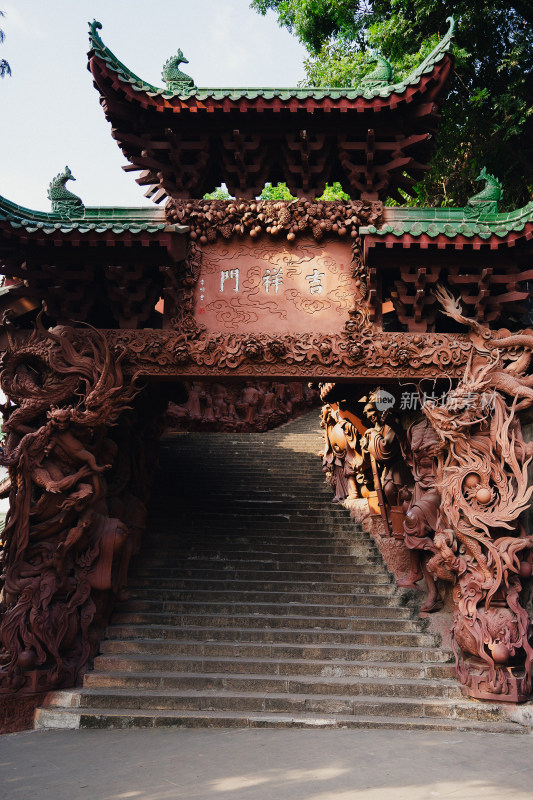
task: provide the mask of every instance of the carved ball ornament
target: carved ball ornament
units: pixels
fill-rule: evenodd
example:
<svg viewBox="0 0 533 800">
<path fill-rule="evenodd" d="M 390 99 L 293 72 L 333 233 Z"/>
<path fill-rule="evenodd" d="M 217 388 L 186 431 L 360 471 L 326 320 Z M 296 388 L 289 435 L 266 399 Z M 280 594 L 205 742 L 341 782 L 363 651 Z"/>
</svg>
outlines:
<svg viewBox="0 0 533 800">
<path fill-rule="evenodd" d="M 169 223 L 190 226 L 189 237 L 193 241 L 203 245 L 214 242 L 219 236 L 226 239 L 236 236 L 256 239 L 261 236 L 282 237 L 292 243 L 298 235 L 311 233 L 316 241 L 320 241 L 326 234 L 357 239 L 359 226 L 376 224 L 382 216 L 382 202 L 365 203 L 361 201 L 310 201 L 301 199 L 274 202 L 270 201 L 179 200 L 171 199 L 165 209 Z"/>
</svg>

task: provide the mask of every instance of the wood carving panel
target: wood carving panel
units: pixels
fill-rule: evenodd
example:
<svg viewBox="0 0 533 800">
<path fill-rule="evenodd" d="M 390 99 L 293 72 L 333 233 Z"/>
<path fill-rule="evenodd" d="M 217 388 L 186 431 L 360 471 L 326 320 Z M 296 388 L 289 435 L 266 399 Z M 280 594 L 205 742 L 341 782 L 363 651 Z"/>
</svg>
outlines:
<svg viewBox="0 0 533 800">
<path fill-rule="evenodd" d="M 356 290 L 351 268 L 352 253 L 349 242 L 329 241 L 321 245 L 309 237 L 294 243 L 271 241 L 245 243 L 237 241 L 215 243 L 204 249 L 199 279 L 195 291 L 194 304 L 196 321 L 208 333 L 261 333 L 282 335 L 298 332 L 317 333 L 325 331 L 340 332 L 347 320 Z"/>
</svg>

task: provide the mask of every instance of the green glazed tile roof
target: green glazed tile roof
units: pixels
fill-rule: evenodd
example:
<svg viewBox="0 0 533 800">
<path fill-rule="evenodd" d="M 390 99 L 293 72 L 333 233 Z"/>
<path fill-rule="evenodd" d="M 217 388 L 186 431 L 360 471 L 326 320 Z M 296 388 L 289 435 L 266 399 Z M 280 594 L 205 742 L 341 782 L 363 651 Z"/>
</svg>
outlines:
<svg viewBox="0 0 533 800">
<path fill-rule="evenodd" d="M 16 204 L 0 196 L 0 223 L 7 223 L 14 229 L 23 229 L 30 233 L 38 231 L 48 234 L 58 231 L 65 234 L 75 230 L 81 233 L 104 233 L 108 231 L 119 234 L 127 231 L 131 233 L 156 233 L 163 230 L 181 232 L 186 232 L 189 228 L 182 226 L 168 225 L 162 209 L 148 208 L 100 207 L 82 207 L 76 215 L 69 218 L 53 213 L 32 210 Z"/>
<path fill-rule="evenodd" d="M 344 98 L 353 100 L 361 98 L 370 100 L 377 97 L 386 98 L 394 93 L 403 94 L 408 87 L 417 85 L 423 76 L 432 72 L 434 68 L 447 54 L 454 34 L 455 24 L 453 17 L 448 17 L 449 29 L 434 49 L 410 75 L 398 83 L 380 87 L 320 87 L 294 88 L 212 87 L 208 88 L 195 86 L 185 91 L 174 91 L 157 87 L 141 79 L 125 66 L 104 44 L 97 31 L 103 27 L 97 20 L 90 24 L 90 39 L 91 49 L 89 56 L 93 54 L 105 62 L 108 68 L 117 74 L 120 80 L 131 85 L 134 91 L 141 92 L 153 97 L 162 96 L 169 99 L 174 97 L 184 101 L 194 98 L 199 101 L 211 99 L 220 100 L 227 98 L 234 100 L 244 99 L 254 100 L 260 98 L 268 100 L 278 98 L 283 100 L 298 99 L 312 99 L 321 100 L 325 98 L 338 99 Z"/>
<path fill-rule="evenodd" d="M 486 240 L 493 236 L 504 238 L 510 233 L 523 231 L 527 223 L 533 222 L 533 201 L 522 208 L 506 213 L 487 214 L 476 220 L 468 217 L 463 208 L 412 208 L 390 207 L 384 209 L 384 222 L 379 228 L 372 226 L 361 228 L 361 233 L 379 236 L 391 235 L 400 237 L 407 234 L 413 237 L 418 237 L 424 234 L 432 238 L 443 236 L 452 239 L 460 235 L 469 238 L 476 236 Z"/>
</svg>

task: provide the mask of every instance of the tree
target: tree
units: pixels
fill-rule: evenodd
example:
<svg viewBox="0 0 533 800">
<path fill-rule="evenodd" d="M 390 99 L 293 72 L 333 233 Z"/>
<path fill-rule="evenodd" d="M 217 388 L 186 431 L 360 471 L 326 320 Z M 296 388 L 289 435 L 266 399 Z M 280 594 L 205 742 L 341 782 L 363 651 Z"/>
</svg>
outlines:
<svg viewBox="0 0 533 800">
<path fill-rule="evenodd" d="M 4 59 L 0 59 L 0 77 L 2 78 L 7 75 L 11 75 L 11 69 L 9 63 Z M 4 31 L 0 29 L 0 43 L 4 42 L 5 36 Z M 3 17 L 5 16 L 4 12 L 0 11 L 0 16 Z"/>
<path fill-rule="evenodd" d="M 375 49 L 389 59 L 400 77 L 408 73 L 436 42 L 435 33 L 444 34 L 446 27 L 444 15 L 454 14 L 457 24 L 454 52 L 456 57 L 455 74 L 444 110 L 431 171 L 417 188 L 418 201 L 428 205 L 464 205 L 468 197 L 480 189 L 474 181 L 483 166 L 503 180 L 504 204 L 507 208 L 525 205 L 533 195 L 533 6 L 529 0 L 452 0 L 444 5 L 438 0 L 375 0 L 371 2 L 340 0 L 253 0 L 252 7 L 264 15 L 269 10 L 277 11 L 279 24 L 291 30 L 309 50 L 309 58 L 306 62 L 307 85 L 354 85 L 369 68 L 368 56 Z"/>
</svg>

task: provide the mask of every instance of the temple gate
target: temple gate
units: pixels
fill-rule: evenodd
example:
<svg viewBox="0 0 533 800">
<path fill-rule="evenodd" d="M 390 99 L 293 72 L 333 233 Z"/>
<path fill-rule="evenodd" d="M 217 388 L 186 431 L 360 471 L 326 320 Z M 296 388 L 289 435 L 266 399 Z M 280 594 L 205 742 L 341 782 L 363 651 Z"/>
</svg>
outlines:
<svg viewBox="0 0 533 800">
<path fill-rule="evenodd" d="M 202 89 L 178 67 L 186 62 L 181 51 L 164 66 L 164 90 L 146 83 L 127 69 L 102 42 L 97 21 L 90 26 L 89 67 L 113 135 L 148 194 L 162 209 L 88 208 L 65 185 L 73 177 L 68 167 L 50 184 L 51 213 L 37 212 L 0 200 L 0 252 L 6 285 L 2 291 L 4 344 L 1 383 L 5 395 L 2 462 L 10 471 L 2 489 L 11 502 L 3 537 L 3 594 L 1 691 L 29 693 L 74 685 L 95 653 L 114 602 L 126 591 L 129 558 L 139 550 L 150 489 L 151 465 L 169 399 L 182 409 L 196 386 L 219 386 L 216 409 L 226 429 L 235 429 L 222 388 L 242 381 L 321 383 L 325 437 L 324 464 L 339 500 L 354 509 L 367 502 L 382 517 L 384 538 L 394 538 L 411 553 L 408 573 L 397 576 L 400 586 L 426 579 L 426 614 L 442 608 L 442 581 L 453 584 L 453 634 L 459 680 L 474 698 L 522 701 L 530 697 L 532 650 L 522 584 L 533 572 L 533 543 L 525 514 L 530 504 L 527 470 L 533 451 L 521 432 L 519 417 L 533 405 L 533 379 L 529 373 L 533 334 L 527 327 L 533 229 L 533 206 L 498 214 L 499 180 L 482 171 L 485 186 L 464 209 L 384 207 L 386 197 L 401 201 L 428 168 L 453 62 L 449 49 L 455 24 L 450 19 L 448 33 L 412 75 L 401 81 L 371 73 L 359 87 L 342 89 Z M 256 200 L 266 181 L 285 181 L 296 199 L 288 203 Z M 351 201 L 317 201 L 327 182 L 339 181 Z M 257 421 L 251 391 L 239 420 L 252 430 Z M 223 181 L 237 200 L 201 199 Z"/>
</svg>

